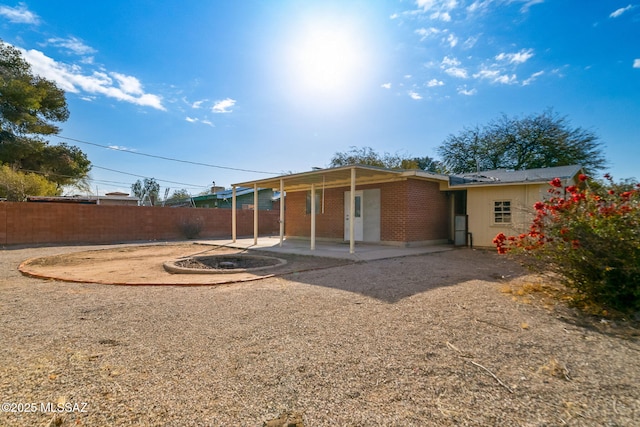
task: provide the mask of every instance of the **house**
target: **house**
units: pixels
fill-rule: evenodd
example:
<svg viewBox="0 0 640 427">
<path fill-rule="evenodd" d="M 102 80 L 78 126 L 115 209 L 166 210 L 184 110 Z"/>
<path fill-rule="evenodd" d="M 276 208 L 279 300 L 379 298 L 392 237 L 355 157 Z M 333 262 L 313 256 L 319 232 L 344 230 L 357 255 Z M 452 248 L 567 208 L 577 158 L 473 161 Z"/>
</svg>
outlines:
<svg viewBox="0 0 640 427">
<path fill-rule="evenodd" d="M 68 203 L 83 204 L 106 205 L 120 205 L 137 206 L 139 201 L 138 198 L 130 196 L 126 193 L 114 192 L 116 193 L 108 193 L 103 196 L 82 196 L 78 195 L 72 196 L 27 196 L 27 202 L 48 203 Z"/>
<path fill-rule="evenodd" d="M 192 197 L 193 206 L 200 208 L 223 208 L 232 209 L 232 203 L 233 189 L 226 190 L 222 189 L 212 194 Z M 236 205 L 238 209 L 253 209 L 255 203 L 253 187 L 236 187 Z M 274 202 L 279 199 L 279 193 L 269 188 L 258 188 L 258 210 L 270 210 L 274 209 Z"/>
<path fill-rule="evenodd" d="M 515 170 L 495 170 L 452 177 L 449 188 L 459 194 L 463 190 L 462 197 L 465 201 L 466 209 L 468 238 L 473 240 L 474 245 L 483 247 L 492 246 L 492 240 L 498 233 L 502 232 L 508 235 L 518 234 L 528 230 L 534 217 L 533 205 L 537 202 L 549 197 L 550 181 L 556 178 L 560 178 L 564 187 L 579 184 L 578 176 L 582 171 L 582 167 L 578 165 L 565 166 L 514 171 Z"/>
<path fill-rule="evenodd" d="M 581 169 L 579 165 L 523 171 L 501 170 L 455 176 L 442 175 L 419 170 L 396 170 L 360 165 L 353 165 L 312 171 L 240 183 L 233 186 L 231 198 L 233 203 L 233 188 L 238 193 L 247 188 L 271 188 L 287 194 L 280 206 L 280 237 L 309 239 L 314 250 L 316 240 L 348 241 L 353 253 L 356 241 L 405 246 L 451 243 L 462 245 L 491 246 L 493 237 L 500 232 L 513 233 L 526 228 L 533 212 L 532 205 L 547 196 L 548 182 L 555 177 L 561 178 L 565 186 L 574 184 Z M 254 212 L 254 237 L 257 241 L 258 211 Z M 235 229 L 231 230 L 235 241 Z"/>
</svg>

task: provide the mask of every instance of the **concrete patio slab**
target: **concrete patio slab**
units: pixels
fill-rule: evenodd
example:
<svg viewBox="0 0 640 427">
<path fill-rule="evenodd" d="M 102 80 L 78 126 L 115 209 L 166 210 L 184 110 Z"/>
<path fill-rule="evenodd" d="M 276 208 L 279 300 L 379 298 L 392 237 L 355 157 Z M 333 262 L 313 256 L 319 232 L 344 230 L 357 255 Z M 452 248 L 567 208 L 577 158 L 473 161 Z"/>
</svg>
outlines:
<svg viewBox="0 0 640 427">
<path fill-rule="evenodd" d="M 366 243 L 357 243 L 353 254 L 349 253 L 349 243 L 331 242 L 316 242 L 315 250 L 311 250 L 309 240 L 299 239 L 285 239 L 281 247 L 279 236 L 259 237 L 256 245 L 253 238 L 246 238 L 236 239 L 236 243 L 229 239 L 197 240 L 201 244 L 223 246 L 240 249 L 246 249 L 314 256 L 322 257 L 346 259 L 354 261 L 367 261 L 440 252 L 452 250 L 454 246 L 449 244 L 406 247 Z"/>
</svg>

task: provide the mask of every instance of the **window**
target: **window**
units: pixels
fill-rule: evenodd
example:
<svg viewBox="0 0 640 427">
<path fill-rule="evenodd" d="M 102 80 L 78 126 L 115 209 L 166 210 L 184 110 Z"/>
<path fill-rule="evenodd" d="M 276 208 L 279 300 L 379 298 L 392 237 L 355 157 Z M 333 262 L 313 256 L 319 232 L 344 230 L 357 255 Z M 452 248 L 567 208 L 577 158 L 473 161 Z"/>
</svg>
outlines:
<svg viewBox="0 0 640 427">
<path fill-rule="evenodd" d="M 499 224 L 507 223 L 511 223 L 511 202 L 508 200 L 504 200 L 500 201 L 494 201 L 494 223 Z"/>
<path fill-rule="evenodd" d="M 322 194 L 320 190 L 316 190 L 315 199 L 315 208 L 316 214 L 322 213 L 321 212 L 321 198 Z M 311 191 L 307 191 L 306 200 L 306 214 L 311 214 Z"/>
</svg>

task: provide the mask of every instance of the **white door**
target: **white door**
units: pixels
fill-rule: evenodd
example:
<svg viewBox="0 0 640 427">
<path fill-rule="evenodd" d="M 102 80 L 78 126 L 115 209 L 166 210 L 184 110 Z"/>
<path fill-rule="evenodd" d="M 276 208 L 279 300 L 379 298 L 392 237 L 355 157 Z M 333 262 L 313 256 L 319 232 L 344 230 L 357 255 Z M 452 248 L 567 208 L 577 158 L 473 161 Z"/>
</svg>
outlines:
<svg viewBox="0 0 640 427">
<path fill-rule="evenodd" d="M 353 219 L 354 233 L 354 241 L 363 241 L 363 205 L 362 201 L 363 195 L 363 191 L 354 191 L 355 203 L 355 214 Z M 350 211 L 350 190 L 345 193 L 344 213 L 345 212 L 344 240 L 349 241 L 350 239 L 350 222 L 351 218 L 349 217 Z"/>
</svg>

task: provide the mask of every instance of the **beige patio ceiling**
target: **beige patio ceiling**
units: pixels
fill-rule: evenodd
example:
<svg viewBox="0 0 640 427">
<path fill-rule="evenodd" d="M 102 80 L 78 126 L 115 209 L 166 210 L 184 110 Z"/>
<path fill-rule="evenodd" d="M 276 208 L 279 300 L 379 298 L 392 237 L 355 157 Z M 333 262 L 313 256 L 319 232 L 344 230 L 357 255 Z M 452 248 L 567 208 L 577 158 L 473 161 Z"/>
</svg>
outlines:
<svg viewBox="0 0 640 427">
<path fill-rule="evenodd" d="M 284 185 L 284 191 L 298 191 L 309 190 L 312 184 L 323 186 L 323 184 L 325 188 L 349 186 L 351 182 L 351 169 L 355 170 L 357 183 L 359 185 L 382 182 L 403 178 L 404 171 L 398 170 L 392 170 L 370 166 L 357 165 L 353 166 L 346 166 L 334 168 L 314 170 L 312 171 L 294 174 L 284 175 L 277 177 L 251 181 L 241 183 L 233 184 L 234 187 L 252 187 L 256 185 L 260 188 L 270 188 L 276 190 L 280 190 L 281 180 Z"/>
</svg>

